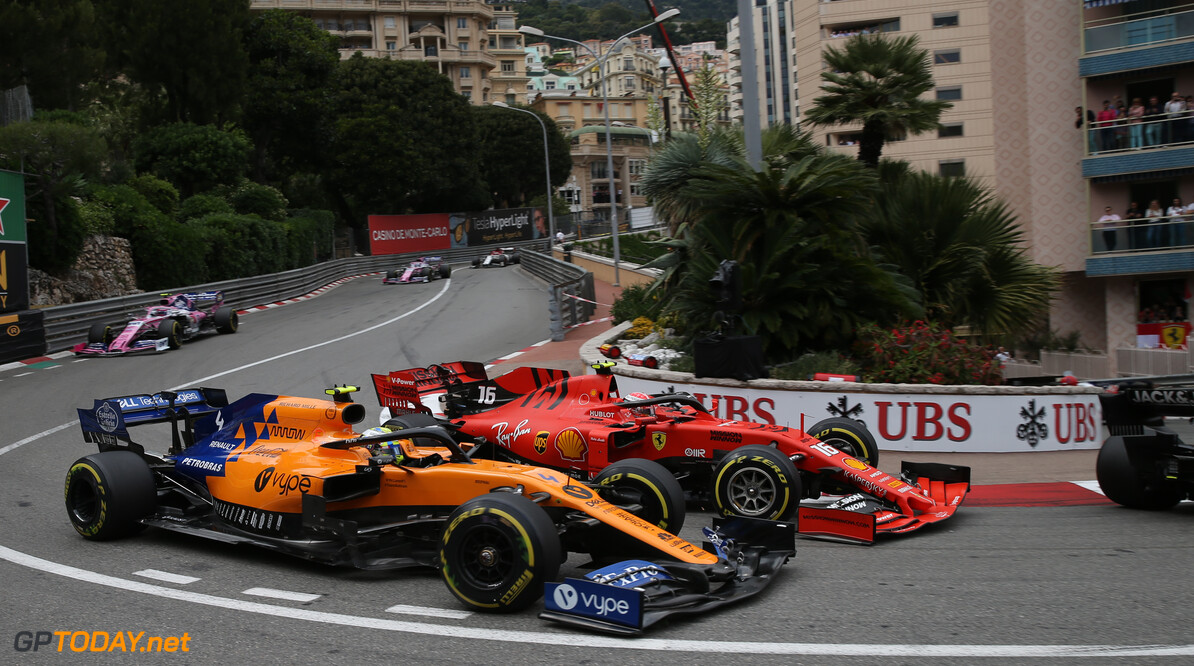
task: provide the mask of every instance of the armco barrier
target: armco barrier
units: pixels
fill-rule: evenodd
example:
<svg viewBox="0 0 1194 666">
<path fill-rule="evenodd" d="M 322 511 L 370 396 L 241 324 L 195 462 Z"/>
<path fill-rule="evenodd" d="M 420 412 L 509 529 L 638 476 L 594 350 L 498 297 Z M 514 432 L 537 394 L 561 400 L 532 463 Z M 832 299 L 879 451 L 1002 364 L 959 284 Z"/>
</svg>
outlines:
<svg viewBox="0 0 1194 666">
<path fill-rule="evenodd" d="M 592 273 L 574 264 L 558 260 L 551 256 L 532 251 L 523 251 L 521 262 L 527 271 L 546 281 L 550 285 L 549 304 L 550 329 L 553 341 L 564 340 L 564 330 L 589 320 L 595 309 L 595 289 Z"/>
<path fill-rule="evenodd" d="M 687 373 L 651 370 L 619 363 L 614 368 L 620 394 L 683 391 L 696 395 L 715 415 L 728 420 L 743 420 L 808 429 L 828 417 L 849 417 L 864 422 L 883 450 L 945 452 L 998 452 L 1053 451 L 1099 448 L 1104 438 L 1098 387 L 1086 386 L 1061 387 L 959 386 L 802 381 L 763 379 L 747 381 L 717 378 L 699 378 Z M 615 338 L 630 325 L 626 322 L 587 341 L 579 352 L 585 365 L 606 361 L 597 348 L 603 343 Z"/>
<path fill-rule="evenodd" d="M 163 290 L 170 293 L 197 291 L 222 290 L 227 304 L 238 309 L 285 300 L 306 294 L 345 277 L 396 269 L 427 252 L 396 255 L 362 256 L 335 260 L 279 273 Z M 88 331 L 95 322 L 118 324 L 160 299 L 159 291 L 57 306 L 43 309 L 48 353 L 66 350 L 78 343 L 86 341 Z M 542 242 L 526 244 L 521 250 L 524 269 L 553 286 L 560 285 L 577 293 L 584 292 L 585 276 L 576 274 L 577 268 L 529 249 L 543 246 Z M 492 248 L 480 247 L 444 251 L 440 253 L 449 263 L 468 265 L 472 259 L 487 254 Z M 591 301 L 592 279 L 590 274 L 587 279 Z M 589 315 L 581 312 L 576 315 L 586 321 Z M 554 264 L 567 266 L 568 270 L 562 269 Z"/>
</svg>

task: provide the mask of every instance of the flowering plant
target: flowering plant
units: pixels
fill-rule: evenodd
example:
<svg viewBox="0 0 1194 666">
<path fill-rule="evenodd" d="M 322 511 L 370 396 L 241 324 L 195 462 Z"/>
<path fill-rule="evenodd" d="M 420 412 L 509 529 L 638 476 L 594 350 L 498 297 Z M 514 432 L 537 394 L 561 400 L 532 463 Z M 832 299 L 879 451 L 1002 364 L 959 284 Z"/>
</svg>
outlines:
<svg viewBox="0 0 1194 666">
<path fill-rule="evenodd" d="M 936 324 L 917 321 L 892 329 L 886 329 L 868 325 L 859 330 L 854 357 L 862 366 L 865 380 L 871 382 L 896 383 L 968 384 L 998 385 L 1002 382 L 1000 363 L 994 359 L 995 352 L 986 347 L 969 343 Z"/>
</svg>

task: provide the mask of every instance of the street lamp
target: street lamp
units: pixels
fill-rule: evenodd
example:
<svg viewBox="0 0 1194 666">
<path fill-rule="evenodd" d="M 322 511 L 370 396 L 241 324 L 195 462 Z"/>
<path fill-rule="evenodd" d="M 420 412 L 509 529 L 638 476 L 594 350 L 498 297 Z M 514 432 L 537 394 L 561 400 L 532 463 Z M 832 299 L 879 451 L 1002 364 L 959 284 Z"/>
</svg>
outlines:
<svg viewBox="0 0 1194 666">
<path fill-rule="evenodd" d="M 549 224 L 549 234 L 548 239 L 549 254 L 551 245 L 555 238 L 555 228 L 552 204 L 552 190 L 550 182 L 550 167 L 548 137 L 545 123 L 537 114 L 529 110 L 513 107 L 501 101 L 495 101 L 491 103 L 494 106 L 529 114 L 537 120 L 542 128 L 544 148 L 546 189 Z"/>
<path fill-rule="evenodd" d="M 609 111 L 607 77 L 605 73 L 605 65 L 620 41 L 652 26 L 672 18 L 681 12 L 677 7 L 661 13 L 651 22 L 633 30 L 617 38 L 602 57 L 585 43 L 562 37 L 545 34 L 542 30 L 526 25 L 520 27 L 519 32 L 529 35 L 557 40 L 575 44 L 585 49 L 596 61 L 596 71 L 601 80 L 601 87 L 603 102 L 607 159 L 607 166 L 611 211 L 611 228 L 613 244 L 614 278 L 613 286 L 620 286 L 620 278 L 619 269 L 620 257 L 617 204 L 617 188 L 614 178 L 611 125 Z"/>
</svg>

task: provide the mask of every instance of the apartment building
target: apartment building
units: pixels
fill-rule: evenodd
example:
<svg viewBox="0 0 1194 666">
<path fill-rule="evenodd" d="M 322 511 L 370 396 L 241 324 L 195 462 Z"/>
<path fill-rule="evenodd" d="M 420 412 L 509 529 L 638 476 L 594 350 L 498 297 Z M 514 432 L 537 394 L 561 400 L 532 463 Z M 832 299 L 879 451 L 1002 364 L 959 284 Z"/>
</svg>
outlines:
<svg viewBox="0 0 1194 666">
<path fill-rule="evenodd" d="M 493 99 L 510 104 L 526 104 L 531 87 L 527 69 L 526 52 L 523 45 L 523 35 L 517 31 L 517 13 L 514 4 L 493 4 L 494 16 L 488 27 L 488 50 L 497 62 L 497 66 L 491 74 Z"/>
<path fill-rule="evenodd" d="M 312 19 L 316 25 L 341 38 L 340 57 L 347 58 L 360 51 L 367 57 L 384 57 L 428 62 L 451 80 L 458 91 L 476 105 L 491 101 L 491 90 L 505 101 L 508 88 L 526 87 L 525 66 L 506 72 L 491 50 L 490 26 L 495 26 L 493 43 L 501 55 L 516 54 L 515 61 L 522 59 L 521 37 L 516 31 L 496 27 L 514 23 L 513 13 L 507 4 L 491 4 L 482 0 L 251 0 L 251 10 L 283 9 L 297 12 Z M 490 76 L 496 68 L 498 85 Z M 508 41 L 509 36 L 515 36 L 516 42 Z"/>
<path fill-rule="evenodd" d="M 794 3 L 790 0 L 755 0 L 751 17 L 755 43 L 756 81 L 759 98 L 759 120 L 762 127 L 783 124 L 796 125 L 799 121 L 799 102 L 796 57 L 796 36 L 794 18 Z M 743 123 L 743 114 L 740 22 L 741 16 L 729 20 L 727 31 L 729 119 L 736 123 Z"/>
<path fill-rule="evenodd" d="M 1109 234 L 1097 220 L 1108 206 L 1122 218 L 1133 200 L 1143 209 L 1155 198 L 1166 210 L 1177 197 L 1184 203 L 1194 200 L 1194 132 L 1168 115 L 1142 119 L 1138 130 L 1119 124 L 1076 125 L 1076 108 L 1101 110 L 1103 101 L 1170 100 L 1174 92 L 1194 96 L 1194 4 L 1161 0 L 1086 0 L 1082 2 L 1033 2 L 1025 0 L 791 0 L 798 87 L 807 105 L 819 94 L 824 50 L 857 33 L 916 34 L 932 59 L 936 98 L 952 101 L 938 131 L 887 143 L 883 155 L 906 160 L 919 169 L 949 175 L 966 175 L 993 189 L 1017 216 L 1026 233 L 1026 246 L 1036 262 L 1062 268 L 1065 286 L 1050 311 L 1051 328 L 1063 334 L 1078 330 L 1085 345 L 1108 351 L 1115 371 L 1115 348 L 1184 344 L 1190 327 L 1187 309 L 1194 259 L 1194 217 L 1167 217 L 1153 229 L 1124 221 Z M 817 141 L 834 150 L 856 153 L 857 127 L 809 127 Z"/>
</svg>

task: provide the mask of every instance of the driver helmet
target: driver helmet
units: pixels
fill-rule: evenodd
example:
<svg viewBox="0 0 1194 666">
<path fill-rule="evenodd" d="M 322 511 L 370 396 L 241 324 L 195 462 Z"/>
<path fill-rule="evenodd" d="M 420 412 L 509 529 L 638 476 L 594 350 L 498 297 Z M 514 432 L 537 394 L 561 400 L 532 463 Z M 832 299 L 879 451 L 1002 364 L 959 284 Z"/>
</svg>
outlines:
<svg viewBox="0 0 1194 666">
<path fill-rule="evenodd" d="M 655 406 L 650 404 L 650 406 L 638 407 L 631 409 L 637 414 L 647 416 L 655 415 Z M 650 395 L 640 392 L 632 392 L 626 396 L 625 400 L 632 401 L 646 400 L 650 398 Z"/>
<path fill-rule="evenodd" d="M 394 445 L 394 441 L 368 443 L 363 445 L 370 453 L 371 456 L 387 454 L 394 456 L 396 462 L 401 462 L 404 457 L 401 448 Z M 361 433 L 362 438 L 382 434 L 395 433 L 399 430 L 386 426 L 378 426 L 367 429 Z"/>
</svg>

